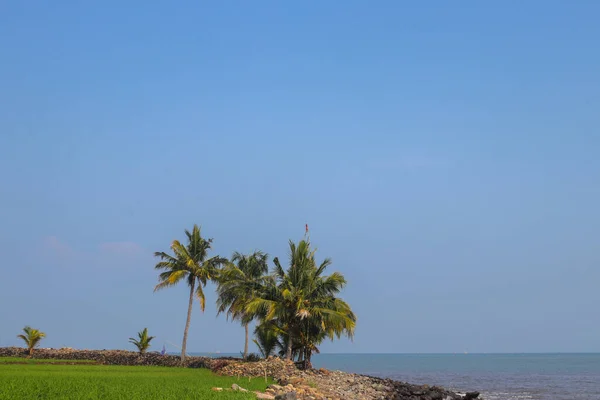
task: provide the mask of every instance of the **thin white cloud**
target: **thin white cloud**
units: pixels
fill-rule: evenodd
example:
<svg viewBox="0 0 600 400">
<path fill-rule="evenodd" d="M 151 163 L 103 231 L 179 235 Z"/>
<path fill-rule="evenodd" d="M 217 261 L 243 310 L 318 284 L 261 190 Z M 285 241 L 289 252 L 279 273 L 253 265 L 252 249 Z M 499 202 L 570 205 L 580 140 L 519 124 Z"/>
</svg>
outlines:
<svg viewBox="0 0 600 400">
<path fill-rule="evenodd" d="M 122 255 L 126 255 L 131 256 L 140 254 L 144 251 L 139 245 L 133 242 L 124 241 L 122 242 L 109 242 L 101 243 L 99 246 L 100 251 L 107 253 Z"/>
<path fill-rule="evenodd" d="M 48 236 L 43 238 L 43 247 L 53 255 L 63 260 L 73 259 L 77 253 L 74 249 L 65 242 L 61 240 L 55 236 Z"/>
<path fill-rule="evenodd" d="M 100 260 L 109 258 L 113 262 L 118 262 L 118 259 L 129 260 L 147 254 L 142 247 L 136 243 L 127 241 L 117 242 L 105 242 L 98 245 L 96 250 L 86 251 L 78 250 L 56 236 L 47 236 L 42 239 L 42 247 L 48 258 L 60 262 L 65 265 L 77 264 L 83 260 Z"/>
</svg>

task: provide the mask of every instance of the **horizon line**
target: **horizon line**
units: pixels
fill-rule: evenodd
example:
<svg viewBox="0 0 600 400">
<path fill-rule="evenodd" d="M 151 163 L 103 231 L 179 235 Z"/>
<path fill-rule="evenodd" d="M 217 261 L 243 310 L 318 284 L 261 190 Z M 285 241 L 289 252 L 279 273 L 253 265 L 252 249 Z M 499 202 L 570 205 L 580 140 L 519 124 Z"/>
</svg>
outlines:
<svg viewBox="0 0 600 400">
<path fill-rule="evenodd" d="M 530 351 L 516 352 L 513 351 L 509 352 L 374 352 L 352 353 L 319 353 L 322 354 L 326 354 L 330 355 L 339 354 L 380 354 L 384 355 L 388 354 L 405 355 L 470 355 L 493 354 L 600 354 L 600 351 Z"/>
</svg>

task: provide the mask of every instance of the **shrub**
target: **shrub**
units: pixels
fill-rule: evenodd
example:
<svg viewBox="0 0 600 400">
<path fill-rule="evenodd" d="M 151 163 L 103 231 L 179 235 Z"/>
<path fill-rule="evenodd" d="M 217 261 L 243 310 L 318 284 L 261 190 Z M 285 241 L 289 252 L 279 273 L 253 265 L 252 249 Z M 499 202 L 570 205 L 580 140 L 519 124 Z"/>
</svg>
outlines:
<svg viewBox="0 0 600 400">
<path fill-rule="evenodd" d="M 36 329 L 31 328 L 30 326 L 26 326 L 23 330 L 24 334 L 17 335 L 18 338 L 22 339 L 25 343 L 27 347 L 29 356 L 32 356 L 34 348 L 38 346 L 40 341 L 46 336 L 45 333 L 40 331 Z"/>
<path fill-rule="evenodd" d="M 245 359 L 245 361 L 252 362 L 256 362 L 261 360 L 261 358 L 258 354 L 254 353 L 249 353 Z"/>
</svg>

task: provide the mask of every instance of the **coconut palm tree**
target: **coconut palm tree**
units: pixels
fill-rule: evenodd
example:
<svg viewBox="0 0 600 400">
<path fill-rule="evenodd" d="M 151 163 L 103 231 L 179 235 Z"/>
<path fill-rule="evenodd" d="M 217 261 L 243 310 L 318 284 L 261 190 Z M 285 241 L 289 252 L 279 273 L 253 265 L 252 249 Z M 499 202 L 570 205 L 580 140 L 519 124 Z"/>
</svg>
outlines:
<svg viewBox="0 0 600 400">
<path fill-rule="evenodd" d="M 269 323 L 265 323 L 257 326 L 254 331 L 255 337 L 253 341 L 259 350 L 263 358 L 267 358 L 275 354 L 276 349 L 282 349 L 286 347 L 280 340 L 275 326 L 269 326 Z"/>
<path fill-rule="evenodd" d="M 155 269 L 164 271 L 159 274 L 159 283 L 154 287 L 155 291 L 176 285 L 180 281 L 185 280 L 190 290 L 187 316 L 182 345 L 181 360 L 185 361 L 187 340 L 194 297 L 199 300 L 202 313 L 205 308 L 205 297 L 203 289 L 209 281 L 215 278 L 220 266 L 226 263 L 227 259 L 216 256 L 209 258 L 208 253 L 212 245 L 212 239 L 202 239 L 199 226 L 194 225 L 192 232 L 185 230 L 188 242 L 186 246 L 175 239 L 171 245 L 172 255 L 162 252 L 154 253 L 161 261 L 156 264 Z"/>
<path fill-rule="evenodd" d="M 347 303 L 340 299 L 333 296 L 320 299 L 320 307 L 324 310 L 332 310 L 333 312 L 327 319 L 325 324 L 321 317 L 313 315 L 303 320 L 300 327 L 297 339 L 299 350 L 299 359 L 302 363 L 302 368 L 307 369 L 312 368 L 311 360 L 312 354 L 320 352 L 318 346 L 327 338 L 340 338 L 342 334 L 346 334 L 352 338 L 356 320 L 355 316 Z M 348 321 L 344 319 L 347 318 L 351 321 L 351 329 L 347 328 Z M 341 319 L 337 316 L 343 316 Z"/>
<path fill-rule="evenodd" d="M 23 328 L 24 335 L 23 333 L 16 336 L 21 339 L 25 342 L 28 352 L 29 356 L 32 356 L 34 348 L 38 346 L 40 341 L 46 336 L 46 334 L 36 329 L 31 328 L 29 325 Z"/>
<path fill-rule="evenodd" d="M 304 347 L 301 353 L 310 363 L 310 356 L 320 342 L 326 337 L 333 339 L 344 334 L 352 338 L 356 322 L 356 317 L 349 305 L 336 296 L 347 283 L 342 274 L 335 272 L 328 276 L 322 275 L 331 263 L 331 259 L 326 259 L 318 266 L 315 260 L 315 250 L 311 249 L 310 244 L 307 240 L 302 240 L 296 245 L 293 241 L 289 241 L 289 265 L 286 271 L 277 258 L 273 259 L 275 266 L 272 277 L 264 280 L 264 285 L 246 307 L 246 312 L 260 317 L 262 322 L 276 325 L 286 340 L 285 358 L 292 361 L 295 343 Z"/>
<path fill-rule="evenodd" d="M 148 336 L 148 329 L 144 328 L 142 331 L 138 332 L 138 339 L 133 338 L 129 338 L 129 342 L 135 345 L 138 349 L 140 353 L 141 354 L 145 354 L 145 353 L 150 346 L 150 343 L 154 336 Z"/>
<path fill-rule="evenodd" d="M 268 254 L 256 250 L 254 253 L 247 255 L 242 254 L 238 252 L 234 252 L 228 265 L 220 271 L 217 290 L 218 296 L 217 303 L 218 313 L 226 312 L 228 318 L 230 317 L 234 320 L 239 320 L 244 327 L 245 331 L 245 340 L 243 356 L 246 359 L 248 355 L 249 329 L 249 324 L 256 316 L 245 311 L 246 306 L 254 297 L 263 284 L 265 276 L 268 272 Z"/>
</svg>

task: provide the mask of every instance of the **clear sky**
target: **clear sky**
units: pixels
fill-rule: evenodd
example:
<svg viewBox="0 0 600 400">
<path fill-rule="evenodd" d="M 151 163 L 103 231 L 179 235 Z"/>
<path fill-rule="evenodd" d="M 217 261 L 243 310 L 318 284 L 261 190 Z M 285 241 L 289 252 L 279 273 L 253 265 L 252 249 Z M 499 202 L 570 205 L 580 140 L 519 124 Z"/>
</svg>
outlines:
<svg viewBox="0 0 600 400">
<path fill-rule="evenodd" d="M 355 340 L 323 344 L 324 352 L 523 352 L 600 351 L 600 50 L 600 1 L 487 1 L 483 2 L 320 1 L 122 2 L 11 1 L 0 4 L 0 283 L 0 346 L 15 345 L 20 328 L 28 324 L 47 332 L 46 347 L 130 348 L 127 339 L 146 326 L 156 338 L 155 350 L 168 341 L 180 345 L 186 314 L 186 286 L 153 293 L 157 278 L 152 251 L 164 250 L 196 222 L 214 242 L 215 256 L 260 249 L 285 259 L 288 239 L 301 239 L 307 222 L 320 258 L 328 256 L 350 282 L 343 294 L 359 316 Z M 214 286 L 208 286 L 208 307 L 203 315 L 195 302 L 188 346 L 189 351 L 241 351 L 244 329 L 215 315 Z"/>
</svg>

